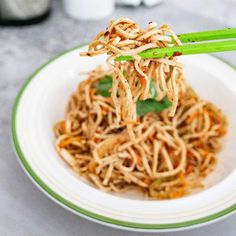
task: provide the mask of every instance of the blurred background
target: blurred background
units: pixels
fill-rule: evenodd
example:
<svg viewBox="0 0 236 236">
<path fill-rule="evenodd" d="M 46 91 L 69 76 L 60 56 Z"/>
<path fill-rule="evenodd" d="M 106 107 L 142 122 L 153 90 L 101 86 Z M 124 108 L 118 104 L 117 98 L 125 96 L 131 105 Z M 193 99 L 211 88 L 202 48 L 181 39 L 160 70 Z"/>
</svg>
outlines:
<svg viewBox="0 0 236 236">
<path fill-rule="evenodd" d="M 41 193 L 30 181 L 25 175 L 17 162 L 11 146 L 9 134 L 11 108 L 17 93 L 30 74 L 41 65 L 60 52 L 78 45 L 88 43 L 97 33 L 105 28 L 109 20 L 120 17 L 127 17 L 136 21 L 144 28 L 149 21 L 156 21 L 158 25 L 167 24 L 177 33 L 210 30 L 231 27 L 236 27 L 236 0 L 115 0 L 79 0 L 0 0 L 0 138 L 1 161 L 0 166 L 0 184 L 1 188 L 0 201 L 0 235 L 51 235 L 55 234 L 60 235 L 115 235 L 138 235 L 134 233 L 127 233 L 123 231 L 109 228 L 88 221 L 74 215 L 58 206 Z M 199 229 L 175 234 L 179 235 L 235 235 L 236 223 L 235 217 L 230 217 L 222 222 Z M 232 52 L 217 54 L 236 66 L 236 55 Z"/>
</svg>

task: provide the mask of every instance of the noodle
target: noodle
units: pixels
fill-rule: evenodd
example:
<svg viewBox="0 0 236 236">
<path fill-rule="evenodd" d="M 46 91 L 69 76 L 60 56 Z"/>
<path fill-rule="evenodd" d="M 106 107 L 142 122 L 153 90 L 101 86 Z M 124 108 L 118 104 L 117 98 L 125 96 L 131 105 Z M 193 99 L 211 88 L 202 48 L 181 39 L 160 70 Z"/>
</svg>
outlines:
<svg viewBox="0 0 236 236">
<path fill-rule="evenodd" d="M 174 117 L 169 117 L 167 109 L 158 114 L 154 113 L 149 113 L 142 117 L 137 118 L 138 123 L 133 125 L 134 130 L 139 136 L 135 143 L 131 141 L 125 125 L 116 126 L 116 112 L 110 97 L 102 97 L 96 94 L 92 85 L 101 73 L 101 68 L 98 68 L 98 73 L 91 72 L 87 80 L 81 82 L 77 90 L 71 97 L 67 107 L 65 120 L 57 122 L 54 127 L 57 139 L 56 147 L 62 158 L 80 174 L 90 180 L 99 188 L 105 191 L 123 192 L 129 187 L 135 187 L 142 190 L 145 194 L 155 198 L 172 198 L 182 196 L 201 186 L 202 179 L 214 169 L 216 162 L 216 154 L 220 148 L 219 138 L 226 132 L 226 121 L 223 115 L 213 105 L 201 100 L 193 94 L 191 89 L 187 87 L 184 97 L 179 104 Z M 85 102 L 88 93 L 90 104 Z M 86 87 L 90 88 L 87 94 Z M 182 183 L 184 178 L 184 186 Z"/>
<path fill-rule="evenodd" d="M 173 40 L 165 33 L 169 31 L 177 45 L 181 44 L 176 35 L 165 25 L 157 29 L 155 23 L 149 23 L 147 30 L 141 30 L 133 20 L 121 18 L 110 23 L 105 33 L 99 33 L 89 46 L 88 52 L 83 54 L 91 56 L 103 53 L 108 53 L 109 70 L 105 70 L 100 66 L 88 73 L 88 78 L 80 83 L 77 90 L 72 95 L 66 108 L 65 119 L 56 123 L 53 128 L 56 138 L 56 148 L 61 157 L 78 173 L 90 181 L 101 190 L 106 191 L 123 192 L 133 188 L 143 192 L 146 197 L 157 199 L 167 199 L 180 197 L 190 193 L 195 189 L 203 188 L 202 180 L 213 171 L 216 165 L 216 154 L 221 149 L 220 139 L 226 132 L 227 122 L 225 116 L 213 105 L 200 99 L 186 83 L 183 79 L 182 72 L 182 65 L 173 58 L 151 59 L 142 59 L 136 54 L 144 49 L 156 47 L 165 47 Z M 149 112 L 143 115 L 137 115 L 138 102 L 150 98 L 150 85 L 152 81 L 156 94 L 156 98 L 159 102 L 166 97 L 172 102 L 172 106 L 159 112 Z M 104 78 L 112 80 L 112 86 L 102 93 L 97 90 L 96 83 L 101 82 Z M 121 55 L 133 55 L 134 61 L 122 62 L 115 62 L 114 57 Z"/>
<path fill-rule="evenodd" d="M 113 79 L 112 94 L 112 98 L 116 108 L 117 118 L 117 122 L 119 122 L 121 118 L 128 123 L 136 120 L 135 111 L 135 105 L 139 97 L 142 101 L 150 97 L 149 93 L 150 81 L 154 81 L 157 93 L 157 100 L 162 100 L 166 95 L 173 104 L 169 112 L 169 116 L 174 116 L 178 103 L 180 93 L 178 92 L 182 79 L 182 65 L 176 61 L 175 57 L 159 59 L 143 59 L 137 55 L 138 53 L 151 48 L 164 47 L 168 46 L 168 42 L 173 44 L 171 36 L 173 36 L 174 44 L 181 45 L 180 41 L 173 31 L 171 31 L 167 25 L 164 25 L 157 30 L 154 23 L 150 22 L 146 30 L 142 30 L 134 21 L 126 18 L 121 18 L 111 22 L 106 31 L 98 34 L 89 46 L 89 51 L 81 54 L 81 56 L 94 56 L 106 52 L 110 55 L 107 61 L 110 68 L 114 71 L 116 75 Z M 133 56 L 135 62 L 118 62 L 114 61 L 114 58 L 120 55 L 126 55 Z M 127 73 L 128 67 L 134 67 L 135 69 L 131 73 Z M 122 96 L 118 97 L 118 91 L 123 94 Z M 126 72 L 125 77 L 123 74 L 124 70 Z M 166 36 L 167 32 L 171 35 Z M 138 95 L 136 91 L 140 91 Z M 124 95 L 125 99 L 122 99 Z"/>
</svg>

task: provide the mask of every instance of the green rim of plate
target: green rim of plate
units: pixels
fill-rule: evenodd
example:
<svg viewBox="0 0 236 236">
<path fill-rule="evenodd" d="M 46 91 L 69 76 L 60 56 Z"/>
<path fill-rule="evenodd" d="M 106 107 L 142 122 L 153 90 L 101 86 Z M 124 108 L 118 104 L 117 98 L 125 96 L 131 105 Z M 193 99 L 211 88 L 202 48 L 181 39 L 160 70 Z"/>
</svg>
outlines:
<svg viewBox="0 0 236 236">
<path fill-rule="evenodd" d="M 223 210 L 213 214 L 205 217 L 183 222 L 166 224 L 153 224 L 137 223 L 122 221 L 100 215 L 86 210 L 76 205 L 62 197 L 45 184 L 40 178 L 34 171 L 31 167 L 24 155 L 21 149 L 17 135 L 16 128 L 16 121 L 18 106 L 20 102 L 22 96 L 25 90 L 30 83 L 40 71 L 57 59 L 72 51 L 76 50 L 86 45 L 81 45 L 65 51 L 59 54 L 50 60 L 35 71 L 26 81 L 20 90 L 17 96 L 12 110 L 11 125 L 11 136 L 13 145 L 20 162 L 24 168 L 26 172 L 43 192 L 47 193 L 50 197 L 61 205 L 77 214 L 90 218 L 95 221 L 107 224 L 111 226 L 122 227 L 130 229 L 143 230 L 171 230 L 195 226 L 201 224 L 216 220 L 229 214 L 234 212 L 236 209 L 236 204 L 233 205 Z M 213 56 L 222 61 L 231 67 L 236 70 L 234 66 L 225 61 L 221 58 Z"/>
</svg>

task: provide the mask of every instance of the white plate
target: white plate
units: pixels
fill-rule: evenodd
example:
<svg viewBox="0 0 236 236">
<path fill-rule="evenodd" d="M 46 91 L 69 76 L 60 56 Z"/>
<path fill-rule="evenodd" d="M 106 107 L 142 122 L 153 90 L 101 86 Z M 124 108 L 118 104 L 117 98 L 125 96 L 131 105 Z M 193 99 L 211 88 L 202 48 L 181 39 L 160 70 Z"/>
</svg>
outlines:
<svg viewBox="0 0 236 236">
<path fill-rule="evenodd" d="M 70 50 L 58 56 L 36 71 L 25 84 L 18 95 L 13 109 L 12 120 L 12 136 L 15 149 L 20 161 L 26 172 L 37 186 L 52 199 L 64 207 L 81 216 L 110 226 L 142 231 L 164 231 L 177 230 L 201 225 L 212 222 L 229 214 L 236 210 L 236 158 L 235 154 L 236 134 L 236 114 L 235 110 L 236 98 L 236 72 L 233 68 L 216 58 L 208 55 L 199 55 L 180 57 L 185 65 L 185 75 L 187 80 L 202 98 L 212 101 L 225 112 L 229 121 L 229 131 L 224 140 L 224 147 L 219 156 L 219 163 L 216 171 L 206 179 L 206 190 L 176 200 L 150 201 L 142 199 L 134 199 L 130 196 L 125 195 L 121 197 L 109 193 L 105 193 L 82 181 L 80 177 L 74 174 L 70 169 L 60 158 L 54 148 L 55 139 L 52 130 L 53 123 L 63 118 L 64 107 L 70 95 L 76 88 L 79 82 L 83 79 L 78 72 L 89 71 L 99 64 L 104 63 L 105 55 L 92 58 L 79 57 L 79 51 L 85 51 L 87 47 L 83 47 Z"/>
</svg>

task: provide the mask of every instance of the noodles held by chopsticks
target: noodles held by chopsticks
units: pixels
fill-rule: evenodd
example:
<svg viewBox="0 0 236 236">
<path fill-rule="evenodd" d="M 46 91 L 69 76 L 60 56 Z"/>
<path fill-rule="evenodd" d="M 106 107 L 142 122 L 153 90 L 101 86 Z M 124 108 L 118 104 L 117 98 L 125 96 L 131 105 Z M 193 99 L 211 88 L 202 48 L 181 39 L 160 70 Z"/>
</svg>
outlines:
<svg viewBox="0 0 236 236">
<path fill-rule="evenodd" d="M 157 28 L 155 23 L 149 22 L 147 29 L 144 30 L 139 27 L 136 22 L 126 18 L 120 18 L 111 22 L 105 32 L 100 32 L 90 44 L 87 52 L 80 53 L 81 56 L 95 56 L 95 55 L 107 53 L 109 56 L 107 60 L 109 67 L 114 71 L 115 75 L 113 79 L 112 96 L 113 101 L 116 106 L 117 124 L 122 119 L 128 123 L 136 120 L 135 107 L 138 99 L 144 100 L 150 97 L 149 91 L 150 85 L 150 81 L 153 80 L 157 93 L 157 100 L 162 100 L 166 95 L 173 104 L 168 114 L 173 117 L 175 113 L 181 93 L 179 90 L 183 88 L 181 87 L 182 75 L 182 65 L 176 61 L 174 57 L 162 59 L 142 59 L 138 54 L 138 53 L 151 48 L 160 48 L 167 47 L 170 43 L 178 45 L 182 45 L 180 41 L 173 31 L 166 25 Z M 134 61 L 122 62 L 115 61 L 114 59 L 121 55 L 126 55 L 133 56 Z M 174 41 L 173 43 L 171 35 L 173 36 Z"/>
</svg>

